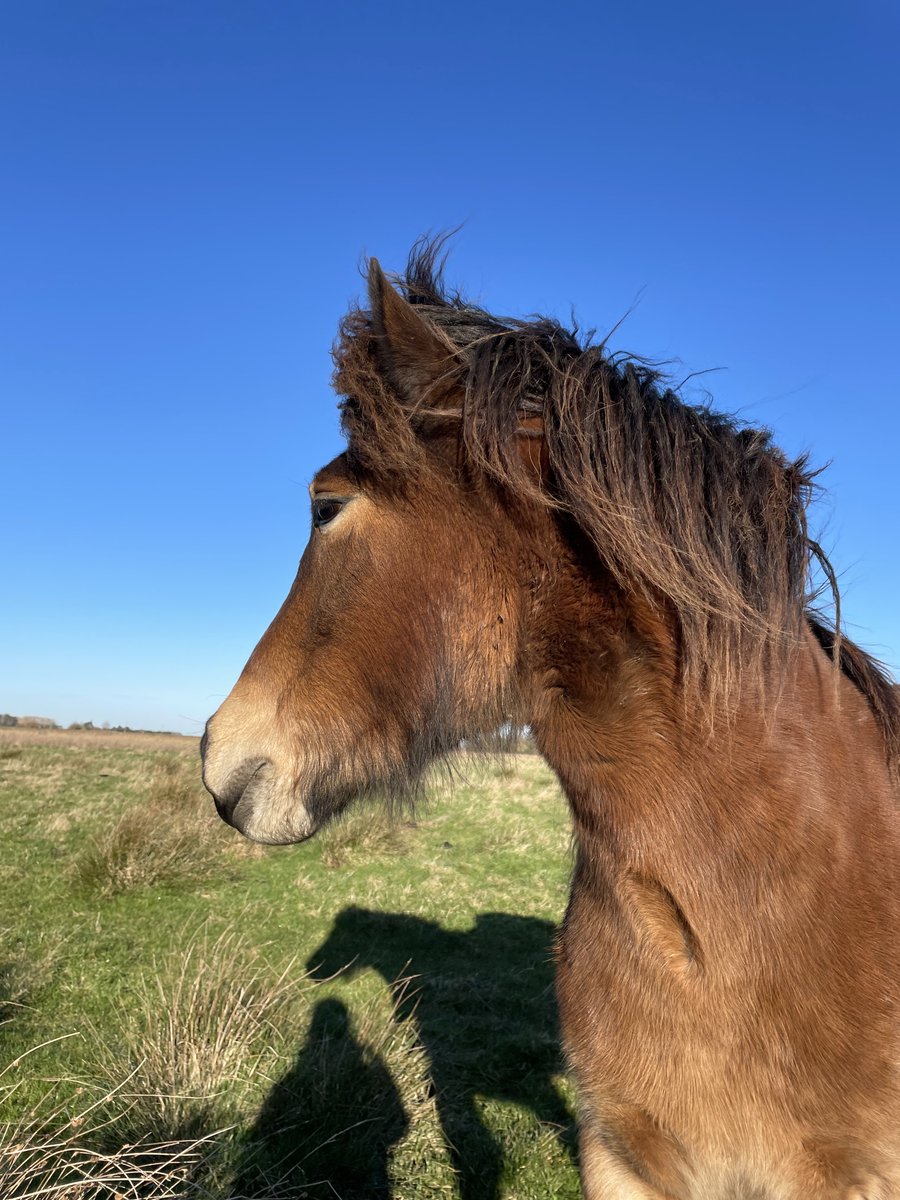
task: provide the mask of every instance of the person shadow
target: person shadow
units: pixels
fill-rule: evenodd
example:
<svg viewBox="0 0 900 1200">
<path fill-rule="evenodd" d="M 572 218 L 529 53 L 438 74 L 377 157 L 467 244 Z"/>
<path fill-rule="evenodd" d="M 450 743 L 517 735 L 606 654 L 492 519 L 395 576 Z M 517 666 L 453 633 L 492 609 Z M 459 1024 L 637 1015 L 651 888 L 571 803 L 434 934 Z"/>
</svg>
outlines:
<svg viewBox="0 0 900 1200">
<path fill-rule="evenodd" d="M 396 1083 L 381 1058 L 367 1053 L 353 1037 L 347 1008 L 338 998 L 326 998 L 315 1006 L 306 1041 L 291 1070 L 274 1085 L 243 1145 L 241 1162 L 228 1191 L 229 1200 L 261 1200 L 276 1195 L 282 1200 L 320 1195 L 348 1200 L 371 1200 L 392 1195 L 388 1171 L 390 1148 L 407 1133 L 409 1122 Z"/>
<path fill-rule="evenodd" d="M 504 1165 L 502 1147 L 478 1115 L 478 1098 L 507 1101 L 531 1112 L 540 1122 L 552 1127 L 567 1157 L 576 1162 L 574 1118 L 552 1082 L 562 1067 L 552 967 L 553 923 L 543 920 L 497 912 L 480 914 L 470 931 L 446 930 L 437 923 L 416 916 L 350 907 L 339 914 L 326 941 L 310 955 L 306 968 L 313 979 L 348 978 L 368 968 L 379 973 L 392 992 L 396 1019 L 412 1022 L 428 1061 L 433 1095 L 444 1140 L 457 1177 L 460 1200 L 497 1200 Z M 366 1099 L 360 1094 L 355 1101 L 359 1120 L 367 1119 Z"/>
</svg>

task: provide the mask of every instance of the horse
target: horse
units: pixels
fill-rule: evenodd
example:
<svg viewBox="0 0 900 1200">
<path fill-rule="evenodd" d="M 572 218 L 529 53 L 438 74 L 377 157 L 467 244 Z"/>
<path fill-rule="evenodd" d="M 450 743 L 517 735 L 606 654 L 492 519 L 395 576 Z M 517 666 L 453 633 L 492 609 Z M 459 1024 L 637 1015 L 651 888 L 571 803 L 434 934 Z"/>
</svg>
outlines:
<svg viewBox="0 0 900 1200">
<path fill-rule="evenodd" d="M 575 847 L 570 893 L 554 956 L 562 1042 L 579 1098 L 579 1163 L 586 1200 L 884 1200 L 900 1196 L 900 888 L 900 699 L 883 667 L 841 633 L 835 574 L 806 524 L 816 472 L 780 451 L 769 433 L 683 399 L 652 362 L 622 355 L 547 318 L 509 319 L 490 314 L 446 286 L 440 241 L 417 242 L 404 275 L 388 276 L 370 260 L 367 307 L 354 307 L 342 322 L 333 355 L 346 447 L 311 483 L 312 530 L 291 591 L 202 738 L 203 777 L 222 817 L 249 838 L 266 843 L 302 842 L 362 795 L 402 802 L 431 764 L 495 729 L 527 726 L 569 800 Z M 809 592 L 817 560 L 834 590 L 836 620 L 826 620 Z"/>
</svg>

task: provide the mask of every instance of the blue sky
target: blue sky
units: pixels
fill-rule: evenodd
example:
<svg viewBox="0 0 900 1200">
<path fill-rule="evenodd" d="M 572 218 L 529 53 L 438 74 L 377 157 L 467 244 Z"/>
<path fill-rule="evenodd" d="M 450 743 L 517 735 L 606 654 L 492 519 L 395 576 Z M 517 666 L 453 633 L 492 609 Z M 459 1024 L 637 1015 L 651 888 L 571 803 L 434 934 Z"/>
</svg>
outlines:
<svg viewBox="0 0 900 1200">
<path fill-rule="evenodd" d="M 641 297 L 613 344 L 654 357 L 680 359 L 679 373 L 723 367 L 703 380 L 719 406 L 773 427 L 787 451 L 811 450 L 831 494 L 813 518 L 841 574 L 849 632 L 900 668 L 897 446 L 900 424 L 894 357 L 898 325 L 898 14 L 886 0 L 855 4 L 690 4 L 458 5 L 134 0 L 21 0 L 0 11 L 0 385 L 2 468 L 0 475 L 0 711 L 196 731 L 225 694 L 287 591 L 308 533 L 307 481 L 340 446 L 328 355 L 339 317 L 360 289 L 359 262 L 366 252 L 397 268 L 419 232 L 459 225 L 449 275 L 477 299 L 503 313 L 545 312 L 607 329 Z"/>
</svg>

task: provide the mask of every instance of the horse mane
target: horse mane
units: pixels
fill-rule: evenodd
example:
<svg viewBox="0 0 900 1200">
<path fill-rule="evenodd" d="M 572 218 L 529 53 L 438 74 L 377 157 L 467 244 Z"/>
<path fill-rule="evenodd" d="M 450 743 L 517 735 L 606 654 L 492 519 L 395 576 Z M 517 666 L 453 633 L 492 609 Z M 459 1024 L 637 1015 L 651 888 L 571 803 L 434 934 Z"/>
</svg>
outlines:
<svg viewBox="0 0 900 1200">
<path fill-rule="evenodd" d="M 866 698 L 881 729 L 890 762 L 900 761 L 900 693 L 881 666 L 840 632 L 839 592 L 833 569 L 808 530 L 807 509 L 816 485 L 807 457 L 786 458 L 767 431 L 683 400 L 653 363 L 616 353 L 547 317 L 500 318 L 471 303 L 443 284 L 443 238 L 421 240 L 412 249 L 405 273 L 393 281 L 447 348 L 446 372 L 423 396 L 407 397 L 385 375 L 371 313 L 354 308 L 343 321 L 335 351 L 335 381 L 350 458 L 361 469 L 396 477 L 425 465 L 428 434 L 453 428 L 467 463 L 515 495 L 535 497 L 572 517 L 620 585 L 673 612 L 678 625 L 682 676 L 688 695 L 713 715 L 750 676 L 759 686 L 780 676 L 806 628 Z M 523 462 L 520 445 L 530 419 L 539 419 L 549 471 L 545 485 L 538 489 Z M 833 628 L 809 607 L 811 565 L 818 560 L 832 593 L 837 617 Z"/>
</svg>

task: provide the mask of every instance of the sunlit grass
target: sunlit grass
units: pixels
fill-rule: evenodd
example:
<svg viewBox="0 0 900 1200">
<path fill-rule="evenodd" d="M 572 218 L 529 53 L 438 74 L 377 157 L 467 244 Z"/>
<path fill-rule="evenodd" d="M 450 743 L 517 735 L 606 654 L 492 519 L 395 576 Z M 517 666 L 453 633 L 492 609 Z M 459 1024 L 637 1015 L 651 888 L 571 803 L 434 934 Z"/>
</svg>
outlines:
<svg viewBox="0 0 900 1200">
<path fill-rule="evenodd" d="M 241 1088 L 274 1068 L 285 1053 L 286 1030 L 291 1028 L 290 1016 L 303 999 L 304 973 L 292 963 L 276 968 L 248 946 L 245 938 L 232 929 L 213 938 L 204 930 L 189 934 L 141 977 L 116 1006 L 111 1029 L 91 1029 L 91 1037 L 100 1048 L 94 1068 L 99 1068 L 105 1083 L 113 1086 L 126 1075 L 130 1083 L 121 1090 L 130 1103 L 127 1119 L 119 1118 L 118 1129 L 126 1122 L 131 1137 L 145 1136 L 168 1141 L 192 1137 L 239 1119 Z"/>
<path fill-rule="evenodd" d="M 185 760 L 168 758 L 157 764 L 147 776 L 141 801 L 128 807 L 106 827 L 95 834 L 76 863 L 76 875 L 82 885 L 108 896 L 137 887 L 146 887 L 158 883 L 200 879 L 220 868 L 218 848 L 207 834 L 210 823 L 208 805 L 198 786 L 195 769 L 191 775 Z"/>
<path fill-rule="evenodd" d="M 164 1200 L 177 1196 L 189 1200 L 213 1200 L 200 1181 L 213 1139 L 203 1137 L 175 1142 L 154 1142 L 144 1136 L 135 1144 L 114 1135 L 115 1114 L 124 1109 L 119 1087 L 92 1092 L 83 1086 L 76 1087 L 73 1102 L 59 1099 L 54 1088 L 49 1086 L 40 1103 L 14 1120 L 0 1122 L 0 1196 L 7 1200 Z M 27 1053 L 9 1063 L 0 1074 L 0 1105 L 14 1095 L 20 1084 L 20 1075 L 28 1066 Z"/>
<path fill-rule="evenodd" d="M 49 741 L 15 742 L 20 753 L 0 760 L 9 831 L 0 848 L 0 883 L 7 897 L 0 944 L 0 1054 L 13 1063 L 0 1088 L 0 1197 L 113 1200 L 113 1196 L 194 1200 L 367 1200 L 380 1195 L 402 1200 L 510 1200 L 579 1195 L 572 1146 L 571 1100 L 557 1049 L 550 962 L 553 925 L 563 910 L 570 861 L 568 823 L 557 785 L 538 757 L 473 755 L 454 764 L 452 788 L 443 776 L 417 811 L 393 819 L 377 804 L 364 805 L 305 846 L 256 848 L 220 822 L 199 783 L 194 745 Z"/>
</svg>

